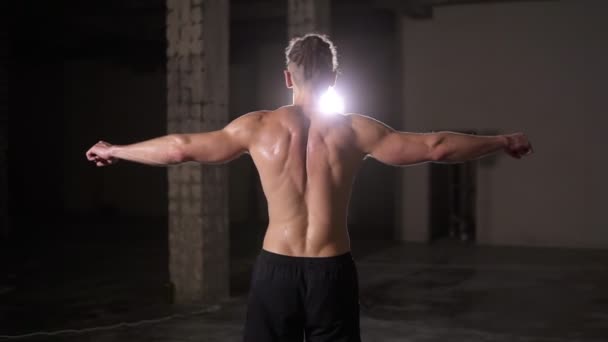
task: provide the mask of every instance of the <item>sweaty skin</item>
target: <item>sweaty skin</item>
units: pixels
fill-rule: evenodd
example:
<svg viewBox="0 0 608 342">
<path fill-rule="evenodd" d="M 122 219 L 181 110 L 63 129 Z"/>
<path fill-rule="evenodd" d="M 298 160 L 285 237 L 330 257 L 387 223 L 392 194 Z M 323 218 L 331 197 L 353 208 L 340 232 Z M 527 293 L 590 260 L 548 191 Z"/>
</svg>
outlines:
<svg viewBox="0 0 608 342">
<path fill-rule="evenodd" d="M 366 153 L 358 148 L 356 134 L 352 124 L 352 117 L 338 115 L 324 116 L 319 113 L 309 113 L 300 107 L 288 106 L 271 112 L 257 114 L 262 124 L 249 151 L 260 175 L 262 186 L 268 202 L 269 225 L 264 240 L 263 248 L 276 253 L 297 256 L 331 256 L 349 252 L 350 246 L 346 220 L 348 204 L 355 175 Z"/>
<path fill-rule="evenodd" d="M 347 212 L 353 184 L 356 174 L 365 158 L 369 156 L 389 165 L 408 165 L 431 161 L 455 162 L 483 156 L 507 145 L 509 137 L 471 137 L 452 133 L 420 134 L 397 132 L 375 120 L 361 115 L 326 114 L 300 106 L 284 106 L 274 111 L 252 113 L 242 120 L 253 120 L 248 150 L 257 168 L 268 204 L 269 223 L 263 245 L 264 250 L 286 255 L 322 257 L 338 255 L 350 251 L 350 243 L 347 225 Z M 457 142 L 459 138 L 478 140 L 476 145 L 467 139 L 468 150 L 449 150 L 447 135 Z M 527 141 L 523 141 L 519 154 L 526 154 L 530 152 Z M 459 158 L 458 152 L 464 153 L 464 159 Z M 522 135 L 513 135 L 514 139 L 522 138 Z"/>
<path fill-rule="evenodd" d="M 202 163 L 225 163 L 245 153 L 250 154 L 258 171 L 268 204 L 269 223 L 263 245 L 265 250 L 284 255 L 322 257 L 338 255 L 350 251 L 350 246 L 347 225 L 347 211 L 354 178 L 364 159 L 369 156 L 389 165 L 410 165 L 425 162 L 457 162 L 478 158 L 502 149 L 515 158 L 531 153 L 531 145 L 522 133 L 498 136 L 475 136 L 446 132 L 423 134 L 399 132 L 373 119 L 360 115 L 325 114 L 302 106 L 290 105 L 275 110 L 249 113 L 237 119 L 221 130 L 207 133 L 170 135 L 131 145 L 121 146 L 100 142 L 87 151 L 87 157 L 99 166 L 111 165 L 119 158 L 152 165 L 163 165 L 194 161 Z"/>
<path fill-rule="evenodd" d="M 219 131 L 191 134 L 173 134 L 125 146 L 114 145 L 101 141 L 86 152 L 87 158 L 98 166 L 110 165 L 121 159 L 151 165 L 161 166 L 191 161 L 208 164 L 225 163 L 247 153 L 251 155 L 259 174 L 268 205 L 269 225 L 264 239 L 263 250 L 290 256 L 323 257 L 339 255 L 351 251 L 347 226 L 347 212 L 354 178 L 364 159 L 370 156 L 385 164 L 403 166 L 427 162 L 461 162 L 482 157 L 501 150 L 518 159 L 533 152 L 526 136 L 521 133 L 493 136 L 477 136 L 446 132 L 420 134 L 397 131 L 372 118 L 356 114 L 329 114 L 320 112 L 315 104 L 315 91 L 307 82 L 293 82 L 301 74 L 291 63 L 285 73 L 287 86 L 294 91 L 294 104 L 271 111 L 258 111 L 241 116 Z"/>
</svg>

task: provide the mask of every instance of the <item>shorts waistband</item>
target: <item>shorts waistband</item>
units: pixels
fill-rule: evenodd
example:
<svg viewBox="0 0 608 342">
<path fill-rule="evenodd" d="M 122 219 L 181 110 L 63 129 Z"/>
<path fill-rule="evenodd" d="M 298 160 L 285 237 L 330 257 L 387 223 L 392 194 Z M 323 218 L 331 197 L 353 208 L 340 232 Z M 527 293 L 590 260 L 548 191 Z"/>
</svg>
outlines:
<svg viewBox="0 0 608 342">
<path fill-rule="evenodd" d="M 353 259 L 352 255 L 350 251 L 339 255 L 327 257 L 308 257 L 290 256 L 271 252 L 261 248 L 260 255 L 257 257 L 266 262 L 278 264 L 335 264 L 352 263 Z"/>
</svg>

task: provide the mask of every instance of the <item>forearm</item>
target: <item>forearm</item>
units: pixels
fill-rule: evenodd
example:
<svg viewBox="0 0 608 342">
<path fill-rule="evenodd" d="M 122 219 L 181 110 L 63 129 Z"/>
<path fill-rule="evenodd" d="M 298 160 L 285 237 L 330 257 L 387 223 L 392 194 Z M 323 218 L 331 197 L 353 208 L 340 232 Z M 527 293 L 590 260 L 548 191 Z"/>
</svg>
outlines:
<svg viewBox="0 0 608 342">
<path fill-rule="evenodd" d="M 111 147 L 110 153 L 112 157 L 124 160 L 155 166 L 162 166 L 184 162 L 184 156 L 182 152 L 182 147 L 184 143 L 184 139 L 179 135 L 168 135 L 129 145 L 115 145 Z"/>
<path fill-rule="evenodd" d="M 433 161 L 448 163 L 457 163 L 480 158 L 499 151 L 503 149 L 507 146 L 508 142 L 507 138 L 501 135 L 495 136 L 480 136 L 447 132 L 436 133 L 437 138 L 433 148 L 432 157 Z"/>
</svg>

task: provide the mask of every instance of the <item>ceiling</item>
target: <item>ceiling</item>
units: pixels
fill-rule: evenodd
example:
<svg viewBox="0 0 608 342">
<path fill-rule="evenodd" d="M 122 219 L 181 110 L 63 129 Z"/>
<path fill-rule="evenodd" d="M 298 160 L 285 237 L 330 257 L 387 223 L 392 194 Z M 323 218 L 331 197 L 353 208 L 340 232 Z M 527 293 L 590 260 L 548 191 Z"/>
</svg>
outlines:
<svg viewBox="0 0 608 342">
<path fill-rule="evenodd" d="M 396 11 L 413 18 L 424 19 L 429 19 L 433 17 L 433 10 L 435 7 L 450 6 L 474 4 L 486 4 L 512 2 L 530 2 L 553 1 L 559 1 L 557 0 L 371 0 L 371 1 L 375 7 L 384 8 Z"/>
</svg>

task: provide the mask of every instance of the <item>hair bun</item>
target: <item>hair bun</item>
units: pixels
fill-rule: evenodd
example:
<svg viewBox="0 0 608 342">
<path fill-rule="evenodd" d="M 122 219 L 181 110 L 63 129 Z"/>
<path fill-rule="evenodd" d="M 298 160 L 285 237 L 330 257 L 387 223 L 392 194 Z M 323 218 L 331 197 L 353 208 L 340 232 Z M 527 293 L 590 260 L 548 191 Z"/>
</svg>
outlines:
<svg viewBox="0 0 608 342">
<path fill-rule="evenodd" d="M 286 49 L 286 64 L 293 63 L 303 68 L 303 75 L 305 80 L 309 80 L 320 74 L 324 74 L 330 72 L 335 72 L 338 66 L 336 49 L 333 43 L 324 35 L 312 33 L 292 39 Z"/>
</svg>

